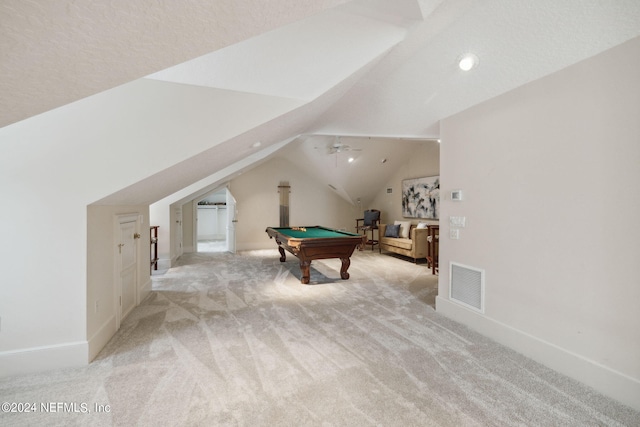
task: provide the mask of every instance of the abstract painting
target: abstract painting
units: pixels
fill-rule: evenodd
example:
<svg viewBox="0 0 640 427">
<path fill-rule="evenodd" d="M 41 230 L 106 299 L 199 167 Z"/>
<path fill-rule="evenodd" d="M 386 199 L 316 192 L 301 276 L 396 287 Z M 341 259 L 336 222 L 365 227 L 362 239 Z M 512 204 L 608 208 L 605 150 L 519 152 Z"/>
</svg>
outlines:
<svg viewBox="0 0 640 427">
<path fill-rule="evenodd" d="M 402 207 L 403 217 L 437 219 L 439 218 L 440 191 L 439 176 L 433 176 L 422 178 L 410 179 L 402 181 Z"/>
</svg>

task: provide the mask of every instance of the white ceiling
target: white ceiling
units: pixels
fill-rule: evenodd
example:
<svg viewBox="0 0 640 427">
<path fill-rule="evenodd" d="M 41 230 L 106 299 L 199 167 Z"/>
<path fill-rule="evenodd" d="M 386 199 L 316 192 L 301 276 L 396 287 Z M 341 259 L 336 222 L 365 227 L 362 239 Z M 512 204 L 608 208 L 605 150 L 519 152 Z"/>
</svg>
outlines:
<svg viewBox="0 0 640 427">
<path fill-rule="evenodd" d="M 11 123 L 105 90 L 225 47 L 301 19 L 331 7 L 344 3 L 348 0 L 298 0 L 280 1 L 242 0 L 215 0 L 173 1 L 141 0 L 116 2 L 110 1 L 81 1 L 67 0 L 45 1 L 1 0 L 0 5 L 0 92 L 2 99 L 0 106 L 0 127 Z"/>
<path fill-rule="evenodd" d="M 214 144 L 209 149 L 103 199 L 104 203 L 154 202 L 219 171 L 230 170 L 248 156 L 246 148 L 260 139 L 265 155 L 304 156 L 310 170 L 348 200 L 371 196 L 371 163 L 384 157 L 402 159 L 418 141 L 439 138 L 439 120 L 639 36 L 640 32 L 640 2 L 636 0 L 351 0 L 231 0 L 179 2 L 138 1 L 132 2 L 100 2 L 3 0 L 0 4 L 0 127 L 138 79 L 181 85 L 187 91 L 199 86 L 204 91 L 262 95 L 262 99 L 281 106 L 284 100 L 297 107 L 275 119 L 270 116 Z M 339 165 L 340 155 L 330 155 L 316 147 L 329 145 L 336 134 L 351 147 L 363 148 L 356 163 Z M 464 52 L 473 52 L 481 59 L 478 68 L 466 73 L 457 68 L 457 60 Z M 268 148 L 277 144 L 285 145 L 273 155 Z"/>
</svg>

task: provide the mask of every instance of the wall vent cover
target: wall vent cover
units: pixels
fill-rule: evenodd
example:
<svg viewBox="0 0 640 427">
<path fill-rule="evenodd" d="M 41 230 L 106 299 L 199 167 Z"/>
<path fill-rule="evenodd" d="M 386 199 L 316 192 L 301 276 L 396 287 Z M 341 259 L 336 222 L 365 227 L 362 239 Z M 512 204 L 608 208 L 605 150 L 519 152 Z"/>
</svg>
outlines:
<svg viewBox="0 0 640 427">
<path fill-rule="evenodd" d="M 450 299 L 459 303 L 467 307 L 484 313 L 484 270 L 475 268 L 452 262 L 450 264 Z"/>
</svg>

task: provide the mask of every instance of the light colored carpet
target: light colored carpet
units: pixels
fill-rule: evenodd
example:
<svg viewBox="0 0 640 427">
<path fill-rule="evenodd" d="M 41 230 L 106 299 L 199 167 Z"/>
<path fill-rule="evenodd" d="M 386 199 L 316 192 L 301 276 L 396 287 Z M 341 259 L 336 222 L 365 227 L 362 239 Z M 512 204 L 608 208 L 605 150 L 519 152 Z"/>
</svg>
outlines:
<svg viewBox="0 0 640 427">
<path fill-rule="evenodd" d="M 640 414 L 485 338 L 435 313 L 433 306 L 438 280 L 425 265 L 370 251 L 355 253 L 349 270 L 351 279 L 339 280 L 340 260 L 313 261 L 311 285 L 301 285 L 297 259 L 289 254 L 286 263 L 280 263 L 275 249 L 237 254 L 194 254 L 182 256 L 181 265 L 153 277 L 153 292 L 127 319 L 96 360 L 86 367 L 0 380 L 0 400 L 12 402 L 65 402 L 86 403 L 90 413 L 0 413 L 0 425 L 99 425 L 334 426 L 640 426 Z M 110 405 L 110 412 L 94 413 L 95 404 Z"/>
</svg>

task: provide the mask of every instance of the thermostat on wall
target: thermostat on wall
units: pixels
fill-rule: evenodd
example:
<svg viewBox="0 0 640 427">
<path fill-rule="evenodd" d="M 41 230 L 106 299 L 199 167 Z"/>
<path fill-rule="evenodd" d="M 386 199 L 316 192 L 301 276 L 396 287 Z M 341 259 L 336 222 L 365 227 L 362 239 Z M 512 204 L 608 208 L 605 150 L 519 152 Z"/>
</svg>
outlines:
<svg viewBox="0 0 640 427">
<path fill-rule="evenodd" d="M 451 200 L 454 201 L 461 201 L 463 198 L 462 190 L 452 190 L 451 193 Z"/>
</svg>

